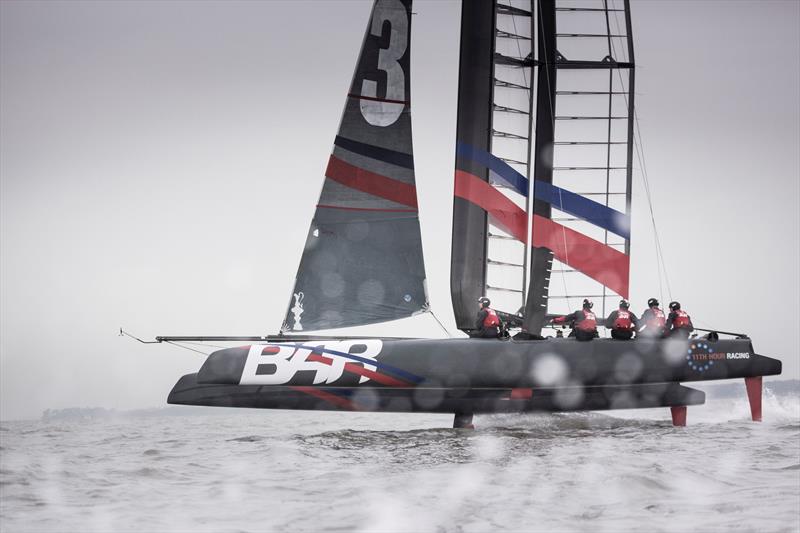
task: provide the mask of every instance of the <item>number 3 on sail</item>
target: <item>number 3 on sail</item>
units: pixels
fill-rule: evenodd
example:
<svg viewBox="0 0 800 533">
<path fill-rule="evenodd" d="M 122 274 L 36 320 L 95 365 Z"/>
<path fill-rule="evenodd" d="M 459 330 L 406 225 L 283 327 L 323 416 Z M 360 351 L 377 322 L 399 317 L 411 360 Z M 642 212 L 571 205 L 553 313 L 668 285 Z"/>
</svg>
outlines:
<svg viewBox="0 0 800 533">
<path fill-rule="evenodd" d="M 361 113 L 366 121 L 373 126 L 386 127 L 395 123 L 405 109 L 405 74 L 399 60 L 406 54 L 408 42 L 408 29 L 409 23 L 407 10 L 399 0 L 381 0 L 376 3 L 373 11 L 370 30 L 365 40 L 364 54 L 377 50 L 377 70 L 370 73 L 365 71 L 361 87 L 360 104 Z M 385 98 L 378 97 L 378 80 L 386 78 Z M 381 48 L 380 44 L 388 33 L 388 48 Z"/>
</svg>

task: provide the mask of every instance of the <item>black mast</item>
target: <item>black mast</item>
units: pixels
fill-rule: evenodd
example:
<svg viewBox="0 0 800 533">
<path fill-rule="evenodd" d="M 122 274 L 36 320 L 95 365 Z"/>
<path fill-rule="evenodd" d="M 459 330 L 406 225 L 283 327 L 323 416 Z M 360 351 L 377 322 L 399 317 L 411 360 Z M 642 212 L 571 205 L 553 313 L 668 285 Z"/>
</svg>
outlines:
<svg viewBox="0 0 800 533">
<path fill-rule="evenodd" d="M 553 183 L 553 152 L 556 92 L 556 11 L 555 0 L 538 0 L 535 14 L 537 33 L 537 57 L 539 66 L 537 70 L 536 115 L 533 182 L 530 193 L 532 197 L 537 182 Z M 530 280 L 524 314 L 523 329 L 532 334 L 539 334 L 544 323 L 547 312 L 547 299 L 549 291 L 549 282 L 553 259 L 553 252 L 547 248 L 531 247 Z M 534 198 L 532 213 L 547 218 L 551 218 L 551 207 L 549 203 Z"/>
<path fill-rule="evenodd" d="M 479 1 L 466 1 L 462 2 L 457 129 L 457 142 L 467 144 L 487 152 L 491 151 L 492 109 L 494 84 L 493 59 L 495 48 L 495 32 L 496 0 L 483 0 Z M 483 294 L 486 283 L 487 212 L 457 195 L 454 200 L 452 252 L 451 259 L 451 296 L 457 327 L 463 330 L 473 329 L 478 298 Z M 488 170 L 471 159 L 457 157 L 456 168 L 466 171 L 485 181 L 489 179 Z"/>
</svg>

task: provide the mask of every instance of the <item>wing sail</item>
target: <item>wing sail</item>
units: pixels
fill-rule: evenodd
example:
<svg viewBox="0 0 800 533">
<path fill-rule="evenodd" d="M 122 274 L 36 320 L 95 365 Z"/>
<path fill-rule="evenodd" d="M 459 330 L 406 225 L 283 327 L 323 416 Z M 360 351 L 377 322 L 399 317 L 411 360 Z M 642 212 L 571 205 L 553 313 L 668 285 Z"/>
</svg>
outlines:
<svg viewBox="0 0 800 533">
<path fill-rule="evenodd" d="M 556 0 L 495 0 L 463 3 L 451 275 L 451 293 L 458 328 L 473 328 L 476 299 L 482 294 L 489 295 L 497 309 L 513 312 L 522 308 L 523 328 L 532 333 L 540 331 L 548 313 L 565 313 L 584 297 L 601 298 L 600 312 L 605 313 L 607 300 L 629 295 L 630 212 L 633 134 L 634 62 L 628 0 L 567 3 Z"/>
</svg>

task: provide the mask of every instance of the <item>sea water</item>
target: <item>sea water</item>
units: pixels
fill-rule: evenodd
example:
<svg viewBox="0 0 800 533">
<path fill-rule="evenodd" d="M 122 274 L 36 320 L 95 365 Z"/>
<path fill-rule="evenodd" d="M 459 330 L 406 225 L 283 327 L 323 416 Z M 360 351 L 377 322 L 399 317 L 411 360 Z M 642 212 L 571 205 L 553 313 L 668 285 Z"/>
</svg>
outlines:
<svg viewBox="0 0 800 533">
<path fill-rule="evenodd" d="M 36 421 L 7 421 L 0 423 L 0 529 L 5 533 L 28 531 L 399 531 L 466 532 L 499 531 L 800 531 L 800 394 L 765 390 L 763 423 L 752 423 L 742 386 L 741 397 L 710 399 L 705 406 L 689 407 L 687 427 L 672 427 L 668 408 L 597 413 L 476 416 L 477 430 L 451 430 L 452 415 L 341 413 L 172 408 L 161 411 L 98 416 L 47 417 Z"/>
</svg>

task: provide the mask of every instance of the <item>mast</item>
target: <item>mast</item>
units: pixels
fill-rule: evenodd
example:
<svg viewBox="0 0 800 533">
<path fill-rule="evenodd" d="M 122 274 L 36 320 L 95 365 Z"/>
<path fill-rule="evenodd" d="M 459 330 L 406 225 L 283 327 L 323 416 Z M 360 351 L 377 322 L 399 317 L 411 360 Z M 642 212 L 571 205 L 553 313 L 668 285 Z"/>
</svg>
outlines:
<svg viewBox="0 0 800 533">
<path fill-rule="evenodd" d="M 555 0 L 538 0 L 536 16 L 537 51 L 538 65 L 536 73 L 537 78 L 533 189 L 533 214 L 547 219 L 551 219 L 551 204 L 535 197 L 535 189 L 538 183 L 552 184 L 553 174 L 554 137 L 557 75 L 556 62 L 557 53 L 556 42 L 556 12 Z M 533 246 L 531 250 L 530 275 L 530 284 L 524 310 L 523 330 L 538 335 L 546 319 L 550 280 L 554 253 L 549 248 Z"/>
<path fill-rule="evenodd" d="M 494 51 L 495 0 L 474 2 L 462 2 L 457 124 L 456 131 L 457 142 L 486 152 L 490 151 L 492 120 L 491 107 L 493 91 L 493 75 L 492 62 Z M 455 195 L 453 213 L 453 231 L 451 261 L 451 296 L 457 328 L 464 330 L 474 328 L 475 303 L 483 293 L 486 282 L 486 266 L 487 212 L 468 200 Z M 469 159 L 461 160 L 456 149 L 456 167 L 488 182 L 488 169 Z"/>
</svg>

